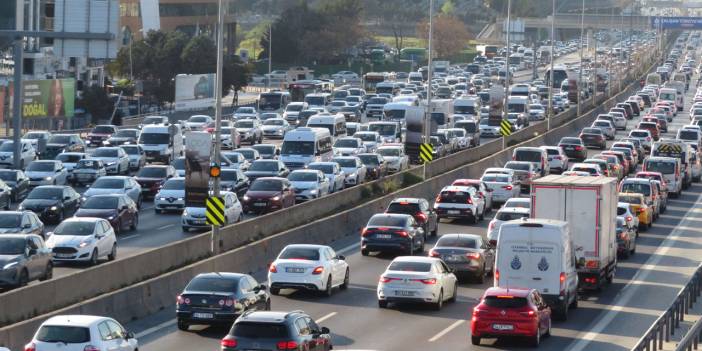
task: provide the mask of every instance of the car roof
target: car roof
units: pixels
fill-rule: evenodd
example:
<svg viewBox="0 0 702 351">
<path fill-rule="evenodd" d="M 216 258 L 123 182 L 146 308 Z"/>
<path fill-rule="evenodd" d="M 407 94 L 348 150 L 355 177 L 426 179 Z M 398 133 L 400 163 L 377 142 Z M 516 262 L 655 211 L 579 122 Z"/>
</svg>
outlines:
<svg viewBox="0 0 702 351">
<path fill-rule="evenodd" d="M 392 199 L 391 203 L 398 203 L 402 202 L 413 203 L 418 203 L 424 199 L 416 198 L 397 198 L 393 200 Z"/>
<path fill-rule="evenodd" d="M 252 311 L 254 312 L 244 314 L 237 319 L 235 323 L 246 322 L 278 323 L 284 322 L 287 317 L 292 314 L 301 314 L 304 312 L 298 311 L 291 312 L 271 311 Z"/>
<path fill-rule="evenodd" d="M 2 240 L 4 238 L 20 238 L 35 237 L 38 235 L 32 234 L 3 234 L 1 235 L 0 236 L 0 240 Z"/>
<path fill-rule="evenodd" d="M 447 234 L 442 234 L 439 239 L 450 238 L 457 238 L 476 239 L 482 239 L 481 235 L 474 234 L 458 233 L 451 233 Z"/>
<path fill-rule="evenodd" d="M 498 210 L 498 212 L 509 213 L 517 213 L 524 214 L 522 213 L 530 214 L 531 210 L 530 208 L 518 207 L 503 207 Z"/>
<path fill-rule="evenodd" d="M 325 245 L 311 244 L 290 244 L 285 247 L 286 248 L 301 248 L 318 249 L 327 248 L 329 247 Z"/>
<path fill-rule="evenodd" d="M 431 257 L 415 256 L 399 256 L 394 259 L 393 262 L 414 262 L 429 263 L 433 263 L 438 261 L 442 261 L 438 258 Z"/>
<path fill-rule="evenodd" d="M 650 184 L 651 180 L 652 179 L 644 178 L 626 178 L 621 181 L 622 184 L 627 183 L 643 183 Z"/>
<path fill-rule="evenodd" d="M 88 327 L 95 323 L 109 318 L 106 317 L 89 315 L 58 315 L 50 318 L 43 323 L 43 325 L 58 325 L 75 326 Z"/>
<path fill-rule="evenodd" d="M 69 217 L 71 218 L 67 218 L 61 223 L 68 222 L 91 222 L 101 221 L 105 219 L 94 217 Z"/>
<path fill-rule="evenodd" d="M 534 289 L 522 288 L 510 288 L 494 287 L 490 287 L 485 291 L 484 295 L 485 297 L 490 296 L 506 296 L 523 297 L 527 297 Z"/>
<path fill-rule="evenodd" d="M 238 279 L 247 275 L 242 273 L 222 272 L 210 272 L 208 273 L 203 273 L 199 274 L 194 278 L 217 278 L 234 279 Z"/>
</svg>

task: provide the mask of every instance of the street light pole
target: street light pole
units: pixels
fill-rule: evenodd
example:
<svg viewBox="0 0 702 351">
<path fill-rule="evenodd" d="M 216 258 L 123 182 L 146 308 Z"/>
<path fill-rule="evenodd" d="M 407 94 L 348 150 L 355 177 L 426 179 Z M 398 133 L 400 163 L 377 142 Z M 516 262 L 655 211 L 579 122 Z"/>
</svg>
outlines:
<svg viewBox="0 0 702 351">
<path fill-rule="evenodd" d="M 582 0 L 581 22 L 580 41 L 580 62 L 579 77 L 576 90 L 577 92 L 577 116 L 581 115 L 581 108 L 582 103 L 581 94 L 580 88 L 583 81 L 583 73 L 584 65 L 583 67 L 584 35 L 584 24 L 585 4 L 585 0 Z"/>
<path fill-rule="evenodd" d="M 547 122 L 547 130 L 551 130 L 550 129 L 551 118 L 553 117 L 553 88 L 554 80 L 555 42 L 555 26 L 556 4 L 556 0 L 552 0 L 552 12 L 551 35 L 551 51 L 550 56 L 549 89 L 549 94 Z"/>
<path fill-rule="evenodd" d="M 269 38 L 268 59 L 268 79 L 269 87 L 270 89 L 270 84 L 272 69 L 272 23 L 270 23 L 269 26 Z"/>
<path fill-rule="evenodd" d="M 223 66 L 223 49 L 224 13 L 225 9 L 223 5 L 223 0 L 218 0 L 217 46 L 217 60 L 215 90 L 215 131 L 214 152 L 212 164 L 220 164 L 221 142 L 222 106 Z M 211 249 L 212 254 L 217 254 L 221 246 L 221 240 L 219 226 L 212 226 Z M 214 177 L 213 186 L 213 197 L 220 197 L 220 177 Z"/>
<path fill-rule="evenodd" d="M 502 119 L 507 119 L 508 113 L 508 103 L 510 76 L 510 66 L 509 61 L 511 49 L 510 37 L 511 31 L 511 0 L 508 0 L 507 8 L 506 29 L 506 49 L 505 72 L 505 78 L 504 95 L 503 106 Z M 502 137 L 503 143 L 503 149 L 505 146 L 505 136 Z"/>
<path fill-rule="evenodd" d="M 424 143 L 430 143 L 431 125 L 431 116 L 432 90 L 433 68 L 433 7 L 434 1 L 430 0 L 429 5 L 429 22 L 428 45 L 429 56 L 428 61 L 427 90 L 427 107 L 425 115 L 424 126 Z"/>
</svg>

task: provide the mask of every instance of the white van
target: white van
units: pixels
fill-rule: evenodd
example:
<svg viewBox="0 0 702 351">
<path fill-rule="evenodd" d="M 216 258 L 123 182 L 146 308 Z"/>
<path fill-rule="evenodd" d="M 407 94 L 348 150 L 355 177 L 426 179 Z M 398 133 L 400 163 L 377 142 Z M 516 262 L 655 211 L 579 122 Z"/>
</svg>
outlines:
<svg viewBox="0 0 702 351">
<path fill-rule="evenodd" d="M 330 134 L 334 137 L 345 136 L 346 134 L 346 120 L 343 114 L 318 114 L 309 118 L 307 122 L 307 127 L 316 128 L 325 128 L 329 130 Z"/>
<path fill-rule="evenodd" d="M 471 116 L 478 117 L 482 106 L 481 101 L 479 97 L 475 96 L 476 97 L 462 97 L 454 100 L 453 107 L 454 111 L 452 113 L 467 116 Z"/>
<path fill-rule="evenodd" d="M 319 162 L 330 161 L 333 156 L 333 143 L 331 135 L 327 128 L 317 128 L 299 127 L 294 130 L 290 131 L 285 134 L 280 153 L 279 159 L 291 170 L 305 168 L 310 162 Z"/>
<path fill-rule="evenodd" d="M 144 150 L 147 162 L 160 162 L 166 164 L 171 164 L 171 162 L 183 154 L 184 142 L 180 124 L 170 124 L 168 125 L 146 125 L 143 127 L 137 143 Z"/>
<path fill-rule="evenodd" d="M 515 287 L 535 289 L 539 291 L 558 319 L 563 320 L 567 318 L 568 307 L 577 307 L 577 298 L 578 276 L 576 268 L 576 256 L 569 230 L 568 224 L 563 221 L 540 219 L 521 219 L 503 223 L 499 231 L 496 252 L 494 286 L 504 288 Z"/>
<path fill-rule="evenodd" d="M 423 77 L 421 73 L 417 72 L 410 72 L 408 76 L 408 82 L 411 83 L 415 83 L 419 84 L 423 83 Z"/>
<path fill-rule="evenodd" d="M 681 83 L 677 82 L 667 82 L 664 88 L 660 89 L 658 97 L 659 101 L 670 101 L 674 103 L 676 107 L 678 112 L 683 110 L 684 106 L 684 87 Z"/>
<path fill-rule="evenodd" d="M 324 108 L 331 103 L 331 94 L 327 93 L 315 93 L 311 94 L 305 95 L 304 102 L 308 104 L 308 108 L 317 107 Z"/>
</svg>

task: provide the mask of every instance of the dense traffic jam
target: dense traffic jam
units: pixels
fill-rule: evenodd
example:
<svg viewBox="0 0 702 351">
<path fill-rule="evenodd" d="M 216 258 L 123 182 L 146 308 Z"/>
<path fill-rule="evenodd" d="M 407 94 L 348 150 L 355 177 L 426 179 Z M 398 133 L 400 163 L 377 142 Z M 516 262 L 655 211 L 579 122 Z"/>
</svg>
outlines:
<svg viewBox="0 0 702 351">
<path fill-rule="evenodd" d="M 479 179 L 457 179 L 436 191 L 436 198 L 398 198 L 369 219 L 359 235 L 361 256 L 399 252 L 379 278 L 376 292 L 379 309 L 425 303 L 437 310 L 457 299 L 459 284 L 493 282 L 469 315 L 471 342 L 477 345 L 485 338 L 524 337 L 535 347 L 551 332 L 551 319 L 566 320 L 570 309 L 578 308 L 578 294 L 600 291 L 613 281 L 618 261 L 635 254 L 638 233 L 652 227 L 660 214 L 666 211 L 668 197 L 676 197 L 702 177 L 702 89 L 697 92 L 689 108 L 690 123 L 674 132 L 667 127 L 686 106 L 685 98 L 697 65 L 695 53 L 683 44 L 699 40 L 699 34 L 683 34 L 663 65 L 647 76 L 641 90 L 615 106 L 576 136 L 562 138 L 557 145 L 514 148 L 512 160 L 498 168 L 487 168 Z M 85 139 L 76 134 L 29 131 L 22 139 L 20 169 L 12 169 L 12 140 L 0 144 L 1 181 L 0 244 L 0 284 L 10 287 L 23 286 L 31 281 L 51 279 L 55 263 L 96 264 L 117 259 L 117 235 L 139 228 L 139 212 L 145 201 L 153 201 L 155 213 L 178 212 L 183 231 L 207 230 L 204 208 L 185 206 L 185 139 L 188 131 L 215 131 L 211 116 L 197 115 L 179 123 L 160 116 L 147 117 L 137 128 L 97 125 Z M 403 123 L 385 112 L 422 106 L 423 83 L 413 71 L 406 80 L 379 83 L 374 94 L 353 85 L 274 107 L 272 111 L 243 106 L 222 123 L 222 183 L 227 223 L 242 221 L 246 215 L 274 212 L 410 168 L 411 162 L 402 142 L 406 134 Z M 265 284 L 244 273 L 205 273 L 194 277 L 174 300 L 178 329 L 186 333 L 192 325 L 232 325 L 221 341 L 221 350 L 301 350 L 314 343 L 320 351 L 332 349 L 331 333 L 303 311 L 274 312 L 273 298 L 293 289 L 326 296 L 348 288 L 353 267 L 329 245 L 290 244 L 270 263 Z M 480 137 L 494 137 L 488 117 L 490 108 L 478 94 L 499 78 L 474 74 L 457 65 L 439 73 L 430 85 L 433 92 L 448 88 L 451 93 L 435 105 L 446 121 L 432 136 L 436 158 L 480 145 Z M 124 340 L 123 349 L 135 350 L 139 346 L 133 334 L 108 316 L 56 316 L 45 321 L 24 350 L 52 350 L 63 344 L 93 350 L 109 347 L 99 335 L 106 333 Z M 546 118 L 548 102 L 543 103 L 543 80 L 513 84 L 508 103 L 521 110 L 508 114 L 517 129 Z M 487 220 L 485 232 L 437 234 L 442 222 L 475 224 Z M 554 110 L 566 109 L 572 96 L 567 91 L 554 94 Z M 437 237 L 432 248 L 425 251 L 429 238 Z M 276 92 L 283 102 L 290 97 L 286 92 Z M 676 138 L 665 138 L 662 134 L 673 132 Z M 378 93 L 387 84 L 391 92 Z"/>
</svg>

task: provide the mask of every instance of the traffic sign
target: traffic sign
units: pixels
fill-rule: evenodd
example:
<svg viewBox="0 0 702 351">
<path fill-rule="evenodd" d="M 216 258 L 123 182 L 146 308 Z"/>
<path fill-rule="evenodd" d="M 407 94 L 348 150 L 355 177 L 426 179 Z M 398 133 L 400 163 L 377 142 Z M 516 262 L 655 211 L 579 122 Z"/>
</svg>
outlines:
<svg viewBox="0 0 702 351">
<path fill-rule="evenodd" d="M 213 163 L 210 165 L 210 169 L 209 171 L 210 177 L 216 178 L 220 177 L 221 171 L 221 166 L 215 163 Z"/>
<path fill-rule="evenodd" d="M 658 146 L 657 151 L 667 153 L 673 153 L 678 154 L 682 152 L 682 149 L 680 145 L 672 144 L 662 144 Z"/>
<path fill-rule="evenodd" d="M 505 119 L 501 121 L 500 126 L 500 134 L 503 136 L 510 136 L 512 133 L 513 126 L 511 122 L 510 121 Z"/>
<path fill-rule="evenodd" d="M 429 143 L 424 143 L 420 144 L 420 159 L 425 163 L 431 162 L 433 159 L 433 146 Z"/>
<path fill-rule="evenodd" d="M 225 224 L 224 202 L 222 197 L 208 197 L 206 200 L 206 218 L 207 224 L 217 226 L 221 226 Z"/>
</svg>

